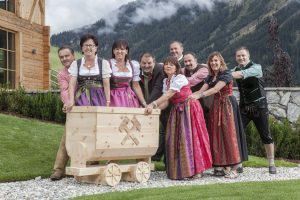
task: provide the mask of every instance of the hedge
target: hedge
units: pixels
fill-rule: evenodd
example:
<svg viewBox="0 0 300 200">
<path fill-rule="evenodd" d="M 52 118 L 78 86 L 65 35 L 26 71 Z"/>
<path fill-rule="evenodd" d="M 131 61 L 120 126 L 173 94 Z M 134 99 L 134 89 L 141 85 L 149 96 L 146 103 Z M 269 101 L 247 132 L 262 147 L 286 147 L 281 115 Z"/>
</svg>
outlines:
<svg viewBox="0 0 300 200">
<path fill-rule="evenodd" d="M 23 116 L 44 120 L 56 122 L 61 123 L 65 122 L 66 115 L 62 111 L 62 107 L 63 105 L 61 101 L 58 93 L 54 92 L 38 92 L 29 94 L 22 88 L 15 90 L 9 90 L 5 88 L 0 88 L 0 111 L 5 112 L 16 114 L 19 114 Z"/>
<path fill-rule="evenodd" d="M 300 160 L 300 120 L 298 120 L 296 124 L 292 124 L 286 119 L 281 121 L 271 117 L 269 119 L 270 131 L 274 139 L 275 147 L 275 158 L 282 158 L 296 160 Z M 248 153 L 252 155 L 261 156 L 266 156 L 264 146 L 263 146 L 259 135 L 253 123 L 250 123 L 246 130 L 247 143 L 248 149 Z"/>
</svg>

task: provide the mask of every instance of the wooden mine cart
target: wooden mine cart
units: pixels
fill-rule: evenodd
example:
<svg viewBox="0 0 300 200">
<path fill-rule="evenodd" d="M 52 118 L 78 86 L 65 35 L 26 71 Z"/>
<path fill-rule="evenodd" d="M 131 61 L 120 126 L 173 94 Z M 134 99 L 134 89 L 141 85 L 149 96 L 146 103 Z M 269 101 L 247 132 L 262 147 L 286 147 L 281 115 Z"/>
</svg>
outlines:
<svg viewBox="0 0 300 200">
<path fill-rule="evenodd" d="M 144 108 L 138 108 L 102 107 L 80 106 L 82 107 L 73 107 L 72 111 L 67 114 L 66 127 L 66 148 L 71 160 L 70 167 L 66 167 L 66 174 L 74 176 L 77 181 L 84 182 L 102 184 L 113 186 L 117 185 L 121 180 L 142 182 L 146 182 L 149 178 L 151 169 L 154 169 L 154 165 L 151 162 L 151 156 L 154 155 L 158 147 L 159 121 L 160 109 L 154 109 L 151 115 L 144 115 Z M 101 161 L 96 163 L 94 161 Z"/>
</svg>

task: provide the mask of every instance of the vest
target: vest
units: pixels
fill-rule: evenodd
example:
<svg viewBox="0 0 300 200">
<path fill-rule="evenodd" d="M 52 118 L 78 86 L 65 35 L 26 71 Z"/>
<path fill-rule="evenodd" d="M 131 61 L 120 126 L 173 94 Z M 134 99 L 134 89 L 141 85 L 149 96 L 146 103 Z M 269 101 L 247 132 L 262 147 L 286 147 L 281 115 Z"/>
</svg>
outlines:
<svg viewBox="0 0 300 200">
<path fill-rule="evenodd" d="M 93 81 L 97 83 L 102 84 L 102 59 L 98 58 L 99 74 L 100 75 L 87 76 L 83 76 L 79 75 L 79 69 L 81 65 L 82 60 L 80 59 L 77 60 L 78 72 L 77 81 L 78 79 L 78 84 L 79 86 L 85 84 L 86 81 Z"/>
<path fill-rule="evenodd" d="M 128 60 L 130 66 L 132 70 L 132 77 L 120 77 L 114 76 L 113 72 L 112 75 L 110 79 L 110 85 L 111 89 L 122 87 L 129 87 L 134 75 L 134 71 L 133 62 L 132 64 L 131 60 Z M 109 59 L 110 68 L 112 69 L 112 66 L 111 59 Z M 127 62 L 127 60 L 125 64 L 126 66 Z"/>
<path fill-rule="evenodd" d="M 264 88 L 264 81 L 260 78 L 253 77 L 249 77 L 245 79 L 236 79 L 236 80 L 240 94 L 240 106 L 243 106 L 248 105 L 252 103 L 258 103 L 262 102 L 263 104 L 267 104 L 266 103 L 265 97 L 266 99 L 266 94 Z M 251 62 L 247 64 L 243 69 L 247 69 L 251 67 L 255 63 Z M 234 70 L 236 71 L 240 71 L 241 69 L 242 68 L 238 67 Z"/>
</svg>

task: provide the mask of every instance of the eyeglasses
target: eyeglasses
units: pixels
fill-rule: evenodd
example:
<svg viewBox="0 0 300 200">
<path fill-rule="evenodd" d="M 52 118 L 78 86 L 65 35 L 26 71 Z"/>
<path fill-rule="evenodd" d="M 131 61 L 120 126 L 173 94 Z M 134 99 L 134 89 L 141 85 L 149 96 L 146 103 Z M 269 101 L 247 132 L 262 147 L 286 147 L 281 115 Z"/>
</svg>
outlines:
<svg viewBox="0 0 300 200">
<path fill-rule="evenodd" d="M 91 44 L 84 44 L 83 46 L 86 48 L 92 48 L 96 46 L 92 44 Z"/>
</svg>

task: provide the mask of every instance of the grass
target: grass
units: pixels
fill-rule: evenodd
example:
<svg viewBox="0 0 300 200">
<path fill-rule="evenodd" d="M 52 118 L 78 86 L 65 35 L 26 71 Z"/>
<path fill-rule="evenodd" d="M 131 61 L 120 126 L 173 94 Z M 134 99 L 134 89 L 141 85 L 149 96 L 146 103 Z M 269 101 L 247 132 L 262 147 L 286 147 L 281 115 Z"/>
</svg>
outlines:
<svg viewBox="0 0 300 200">
<path fill-rule="evenodd" d="M 64 127 L 61 125 L 49 123 L 6 115 L 0 114 L 0 182 L 14 181 L 21 180 L 26 180 L 41 176 L 45 178 L 50 176 L 58 148 L 61 137 L 64 131 Z M 250 156 L 250 160 L 244 163 L 244 166 L 251 167 L 266 167 L 267 163 L 266 159 L 253 156 Z M 276 166 L 293 167 L 298 166 L 293 163 L 282 161 L 276 161 Z M 165 170 L 163 162 L 155 162 L 155 166 L 156 170 Z"/>
<path fill-rule="evenodd" d="M 300 180 L 290 180 L 288 181 L 258 182 L 247 182 L 241 183 L 221 184 L 205 185 L 189 186 L 180 186 L 164 188 L 143 189 L 124 192 L 116 192 L 97 195 L 77 197 L 76 200 L 93 200 L 97 199 L 110 200 L 160 200 L 164 199 L 168 200 L 177 199 L 184 200 L 188 199 L 190 200 L 194 199 L 196 200 L 200 199 L 205 200 L 234 200 L 243 199 L 241 200 L 253 199 L 266 200 L 299 199 L 300 195 Z"/>
<path fill-rule="evenodd" d="M 32 179 L 38 176 L 47 177 L 51 174 L 59 143 L 64 129 L 62 125 L 47 123 L 38 121 L 0 114 L 0 182 Z"/>
</svg>

